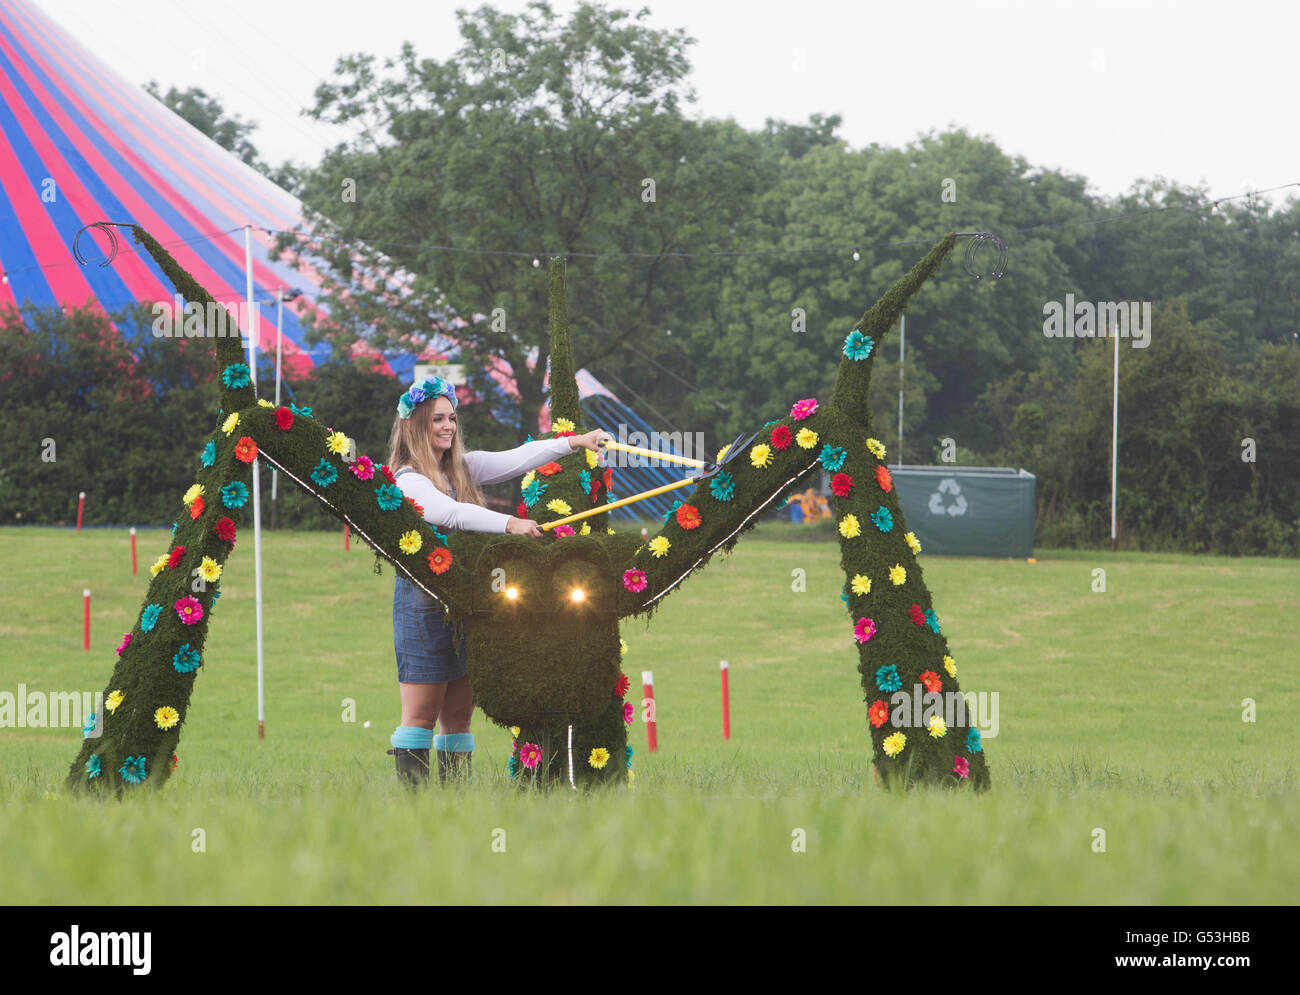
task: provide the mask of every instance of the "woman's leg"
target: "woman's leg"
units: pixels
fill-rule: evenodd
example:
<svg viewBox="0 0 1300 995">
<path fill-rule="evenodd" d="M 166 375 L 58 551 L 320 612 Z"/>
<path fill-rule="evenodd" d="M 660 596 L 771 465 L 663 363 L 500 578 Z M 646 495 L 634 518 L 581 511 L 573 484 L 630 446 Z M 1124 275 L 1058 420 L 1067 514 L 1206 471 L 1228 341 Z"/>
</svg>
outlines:
<svg viewBox="0 0 1300 995">
<path fill-rule="evenodd" d="M 440 704 L 440 710 L 437 715 L 440 732 L 444 734 L 469 733 L 473 709 L 473 694 L 468 675 L 439 686 L 446 689 Z"/>
<path fill-rule="evenodd" d="M 405 683 L 398 682 L 401 699 L 402 726 L 418 727 L 432 730 L 438 720 L 440 711 L 444 708 L 444 701 L 449 684 L 445 682 L 429 684 Z"/>
</svg>

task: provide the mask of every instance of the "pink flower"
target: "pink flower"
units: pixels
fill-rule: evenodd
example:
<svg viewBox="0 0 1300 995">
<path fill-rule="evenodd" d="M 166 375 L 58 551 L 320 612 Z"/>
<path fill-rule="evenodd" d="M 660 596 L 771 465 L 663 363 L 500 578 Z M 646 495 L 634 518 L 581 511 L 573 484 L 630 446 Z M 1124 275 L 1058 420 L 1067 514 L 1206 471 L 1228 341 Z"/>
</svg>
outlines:
<svg viewBox="0 0 1300 995">
<path fill-rule="evenodd" d="M 962 779 L 967 779 L 969 771 L 969 764 L 966 758 L 957 755 L 954 762 L 953 772 L 957 774 Z"/>
<path fill-rule="evenodd" d="M 370 457 L 361 455 L 356 460 L 350 468 L 352 473 L 360 480 L 367 481 L 373 478 L 374 474 L 374 464 Z"/>
<path fill-rule="evenodd" d="M 876 634 L 876 627 L 874 621 L 869 618 L 862 618 L 857 621 L 854 631 L 856 640 L 860 643 L 864 643 L 870 640 Z"/>
<path fill-rule="evenodd" d="M 119 657 L 130 644 L 132 639 L 131 632 L 125 633 L 122 641 L 115 651 Z"/>
<path fill-rule="evenodd" d="M 541 758 L 541 749 L 535 744 L 526 742 L 520 751 L 520 762 L 525 768 L 532 769 L 536 768 Z"/>
<path fill-rule="evenodd" d="M 623 584 L 626 589 L 634 593 L 638 593 L 646 589 L 647 585 L 646 576 L 643 570 L 637 569 L 627 569 L 623 576 Z"/>
<path fill-rule="evenodd" d="M 555 526 L 554 533 L 558 536 L 571 536 L 575 534 L 574 529 L 568 525 Z"/>
<path fill-rule="evenodd" d="M 183 623 L 189 625 L 195 624 L 202 619 L 204 613 L 201 605 L 194 597 L 187 596 L 178 600 L 174 606 L 177 613 Z"/>
<path fill-rule="evenodd" d="M 817 410 L 818 404 L 816 398 L 810 398 L 801 400 L 795 403 L 791 411 L 791 417 L 797 420 L 804 420 L 813 414 Z"/>
<path fill-rule="evenodd" d="M 623 719 L 627 725 L 631 725 L 634 717 L 634 707 L 632 702 L 625 702 L 623 706 Z"/>
</svg>

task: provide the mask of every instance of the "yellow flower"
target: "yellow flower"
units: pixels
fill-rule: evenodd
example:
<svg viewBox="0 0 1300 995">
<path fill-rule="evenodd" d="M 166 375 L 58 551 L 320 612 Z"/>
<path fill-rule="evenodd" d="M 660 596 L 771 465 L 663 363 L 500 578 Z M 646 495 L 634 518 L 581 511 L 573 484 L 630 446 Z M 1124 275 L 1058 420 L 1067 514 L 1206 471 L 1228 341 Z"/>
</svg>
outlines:
<svg viewBox="0 0 1300 995">
<path fill-rule="evenodd" d="M 232 413 L 225 420 L 222 427 L 224 433 L 228 435 L 232 432 L 237 425 L 239 421 L 238 413 Z"/>
<path fill-rule="evenodd" d="M 896 586 L 900 586 L 906 582 L 907 575 L 905 568 L 897 564 L 889 570 L 889 577 L 892 583 Z"/>
<path fill-rule="evenodd" d="M 892 757 L 898 756 L 904 748 L 906 742 L 906 738 L 904 734 L 900 732 L 895 732 L 883 740 L 883 747 L 887 756 Z"/>
<path fill-rule="evenodd" d="M 616 533 L 615 532 L 611 527 L 607 527 L 606 531 L 608 535 L 613 535 Z"/>
<path fill-rule="evenodd" d="M 731 447 L 731 443 L 726 444 L 718 452 L 715 458 L 715 463 L 721 463 L 724 456 Z"/>
<path fill-rule="evenodd" d="M 635 774 L 632 769 L 628 769 L 627 774 L 629 788 L 633 788 L 633 783 L 635 779 Z"/>
<path fill-rule="evenodd" d="M 665 536 L 657 536 L 649 541 L 649 551 L 656 557 L 663 557 L 668 551 L 670 547 L 670 542 Z"/>
<path fill-rule="evenodd" d="M 861 531 L 859 523 L 855 515 L 850 513 L 841 520 L 838 527 L 841 535 L 846 538 L 853 538 L 859 536 Z"/>
<path fill-rule="evenodd" d="M 193 483 L 185 493 L 183 499 L 183 503 L 187 506 L 191 505 L 193 501 L 205 493 L 204 486 L 198 483 Z"/>
<path fill-rule="evenodd" d="M 558 498 L 551 501 L 546 505 L 547 509 L 562 517 L 571 514 L 571 506 L 563 500 Z"/>
<path fill-rule="evenodd" d="M 176 709 L 170 706 L 164 706 L 157 709 L 154 714 L 154 720 L 158 728 L 165 730 L 174 727 L 179 720 L 179 715 Z"/>
<path fill-rule="evenodd" d="M 165 568 L 169 557 L 165 554 L 157 559 L 150 567 L 151 575 L 155 576 Z"/>
<path fill-rule="evenodd" d="M 274 407 L 274 404 L 270 401 L 264 398 L 259 398 L 257 402 L 259 406 L 269 408 Z"/>
<path fill-rule="evenodd" d="M 589 523 L 584 522 L 580 530 L 579 529 L 579 534 L 584 535 L 590 534 L 591 530 Z"/>
<path fill-rule="evenodd" d="M 883 444 L 878 440 L 874 438 L 870 438 L 866 440 L 866 445 L 870 452 L 879 460 L 885 459 L 886 454 L 886 450 Z"/>
<path fill-rule="evenodd" d="M 816 445 L 818 441 L 818 434 L 810 429 L 805 427 L 800 429 L 796 436 L 796 441 L 801 448 L 810 449 Z"/>
<path fill-rule="evenodd" d="M 327 447 L 330 452 L 341 455 L 347 452 L 350 447 L 350 441 L 344 432 L 334 432 L 327 437 Z"/>
<path fill-rule="evenodd" d="M 422 539 L 419 533 L 413 529 L 402 534 L 399 540 L 399 547 L 401 551 L 409 555 L 417 553 L 422 548 Z"/>
<path fill-rule="evenodd" d="M 524 475 L 521 481 L 521 491 L 527 488 L 532 483 L 536 476 L 536 470 L 531 470 L 526 474 Z"/>
<path fill-rule="evenodd" d="M 598 747 L 592 749 L 588 759 L 589 764 L 594 768 L 601 769 L 605 767 L 609 759 L 609 751 L 603 747 Z"/>
<path fill-rule="evenodd" d="M 589 470 L 597 467 L 599 459 L 597 453 L 590 449 L 585 449 L 585 455 Z"/>
<path fill-rule="evenodd" d="M 203 579 L 208 582 L 213 582 L 219 579 L 222 573 L 222 566 L 210 557 L 204 557 L 201 562 L 198 569 Z"/>
<path fill-rule="evenodd" d="M 914 532 L 907 532 L 904 537 L 909 547 L 914 554 L 919 554 L 922 549 L 921 545 Z"/>
<path fill-rule="evenodd" d="M 859 595 L 869 595 L 871 588 L 871 583 L 870 578 L 864 575 L 858 574 L 852 578 L 851 584 L 851 588 L 854 594 Z"/>
<path fill-rule="evenodd" d="M 767 444 L 761 443 L 752 447 L 749 455 L 751 463 L 755 468 L 764 468 L 768 466 L 772 463 L 772 456 L 770 447 Z"/>
<path fill-rule="evenodd" d="M 564 431 L 575 432 L 575 425 L 571 420 L 562 417 L 554 420 L 552 428 L 557 432 Z"/>
<path fill-rule="evenodd" d="M 942 717 L 938 715 L 934 715 L 930 717 L 929 726 L 929 733 L 932 738 L 941 738 L 946 734 L 947 730 L 946 723 Z"/>
<path fill-rule="evenodd" d="M 956 676 L 956 669 L 955 660 L 949 655 L 945 655 L 943 658 L 943 665 L 949 676 L 955 678 Z"/>
<path fill-rule="evenodd" d="M 514 726 L 509 728 L 513 736 L 517 739 L 520 734 L 521 730 L 519 726 Z"/>
<path fill-rule="evenodd" d="M 121 690 L 114 690 L 105 701 L 105 707 L 111 712 L 115 712 L 116 708 L 121 705 L 122 701 L 124 700 L 124 696 Z"/>
<path fill-rule="evenodd" d="M 620 636 L 620 656 L 624 656 L 627 651 L 628 645 L 624 639 Z"/>
</svg>

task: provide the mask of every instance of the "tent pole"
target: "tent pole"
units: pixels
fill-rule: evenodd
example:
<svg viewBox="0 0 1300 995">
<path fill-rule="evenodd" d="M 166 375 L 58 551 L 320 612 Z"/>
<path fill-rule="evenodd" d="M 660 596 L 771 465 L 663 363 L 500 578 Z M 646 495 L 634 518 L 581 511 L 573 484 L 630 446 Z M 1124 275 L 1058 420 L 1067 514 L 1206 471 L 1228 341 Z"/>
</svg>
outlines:
<svg viewBox="0 0 1300 995">
<path fill-rule="evenodd" d="M 258 738 L 264 740 L 264 675 L 261 544 L 260 491 L 259 460 L 254 459 L 252 467 L 254 522 L 254 555 L 255 577 Z M 254 299 L 254 290 L 251 241 L 251 224 L 245 224 L 246 291 L 248 304 L 249 362 L 252 382 L 256 394 L 257 376 L 256 355 L 258 331 L 258 307 Z"/>
</svg>

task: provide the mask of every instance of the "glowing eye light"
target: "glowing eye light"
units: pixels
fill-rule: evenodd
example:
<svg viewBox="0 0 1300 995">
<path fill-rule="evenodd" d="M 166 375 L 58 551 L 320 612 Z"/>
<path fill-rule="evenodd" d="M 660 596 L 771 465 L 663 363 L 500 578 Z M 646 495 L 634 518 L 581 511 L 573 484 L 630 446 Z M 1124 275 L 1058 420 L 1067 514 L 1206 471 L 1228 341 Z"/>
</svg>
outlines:
<svg viewBox="0 0 1300 995">
<path fill-rule="evenodd" d="M 518 589 L 512 586 L 507 588 L 504 592 L 507 598 L 513 600 L 518 597 Z"/>
<path fill-rule="evenodd" d="M 584 591 L 580 588 L 574 588 L 571 593 L 571 599 L 575 602 L 582 602 L 585 597 Z"/>
</svg>

